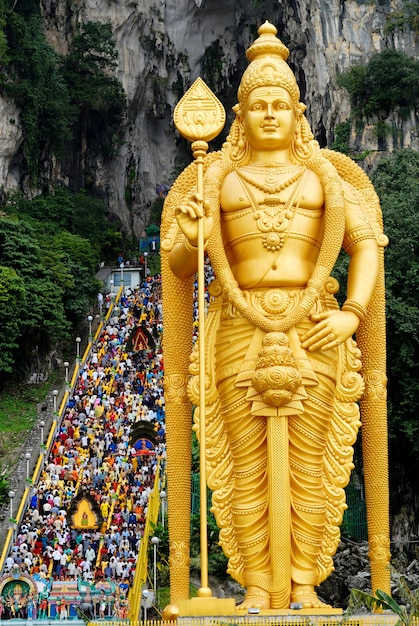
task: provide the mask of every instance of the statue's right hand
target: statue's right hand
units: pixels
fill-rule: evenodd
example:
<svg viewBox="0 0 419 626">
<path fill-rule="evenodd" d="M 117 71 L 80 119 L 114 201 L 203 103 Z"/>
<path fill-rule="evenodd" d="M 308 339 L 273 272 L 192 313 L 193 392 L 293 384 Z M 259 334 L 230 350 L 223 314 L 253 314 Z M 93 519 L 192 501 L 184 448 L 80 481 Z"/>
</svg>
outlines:
<svg viewBox="0 0 419 626">
<path fill-rule="evenodd" d="M 198 222 L 201 217 L 204 221 L 204 243 L 207 241 L 212 231 L 213 225 L 213 218 L 207 216 L 209 209 L 209 204 L 197 193 L 193 195 L 188 203 L 181 205 L 176 209 L 175 213 L 178 224 L 181 230 L 192 246 L 198 247 Z"/>
</svg>

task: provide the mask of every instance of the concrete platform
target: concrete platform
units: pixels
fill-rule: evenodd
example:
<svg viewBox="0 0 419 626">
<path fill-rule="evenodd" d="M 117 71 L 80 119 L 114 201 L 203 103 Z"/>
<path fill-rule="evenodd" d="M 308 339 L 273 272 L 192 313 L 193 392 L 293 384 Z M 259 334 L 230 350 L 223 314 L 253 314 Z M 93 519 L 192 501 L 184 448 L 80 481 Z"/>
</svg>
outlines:
<svg viewBox="0 0 419 626">
<path fill-rule="evenodd" d="M 263 615 L 249 614 L 242 616 L 233 616 L 191 617 L 187 616 L 183 617 L 177 617 L 176 621 L 183 626 L 227 626 L 270 626 L 379 626 L 394 626 L 399 618 L 394 614 L 355 615 L 348 617 L 341 615 L 331 615 L 319 614 L 315 615 L 312 611 L 307 610 L 305 611 L 293 611 L 292 614 L 283 615 L 278 615 L 278 611 L 265 611 Z M 419 618 L 412 623 L 416 626 L 419 626 Z"/>
</svg>

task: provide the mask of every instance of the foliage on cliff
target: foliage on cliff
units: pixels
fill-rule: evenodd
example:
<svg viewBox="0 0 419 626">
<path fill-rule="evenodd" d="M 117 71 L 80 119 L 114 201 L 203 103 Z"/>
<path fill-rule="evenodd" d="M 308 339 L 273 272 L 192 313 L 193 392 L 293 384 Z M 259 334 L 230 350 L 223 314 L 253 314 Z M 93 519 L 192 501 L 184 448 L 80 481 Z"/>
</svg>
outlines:
<svg viewBox="0 0 419 626">
<path fill-rule="evenodd" d="M 402 119 L 407 119 L 412 111 L 417 106 L 419 94 L 419 61 L 393 48 L 389 48 L 380 52 L 373 54 L 367 63 L 352 66 L 347 72 L 340 74 L 337 78 L 338 85 L 345 88 L 349 92 L 352 108 L 352 116 L 357 123 L 372 119 L 384 121 L 392 111 L 397 111 Z"/>
<path fill-rule="evenodd" d="M 386 232 L 390 242 L 385 254 L 386 267 L 388 390 L 389 420 L 392 458 L 403 462 L 407 457 L 411 461 L 410 468 L 416 467 L 419 456 L 419 428 L 416 414 L 417 398 L 419 389 L 417 373 L 419 329 L 418 290 L 418 278 L 419 272 L 418 251 L 417 208 L 419 204 L 419 154 L 411 150 L 400 150 L 393 153 L 391 157 L 380 160 L 372 178 L 381 201 Z M 352 66 L 350 70 L 338 77 L 338 84 L 348 90 L 352 107 L 352 120 L 358 127 L 366 122 L 375 123 L 377 137 L 384 137 L 390 130 L 385 121 L 392 112 L 398 114 L 403 121 L 417 108 L 419 95 L 419 62 L 397 50 L 390 48 L 373 55 L 366 64 Z M 334 148 L 348 153 L 351 124 L 348 120 L 337 127 Z M 418 480 L 414 469 L 411 480 Z"/>
<path fill-rule="evenodd" d="M 33 349 L 46 350 L 54 342 L 67 339 L 71 331 L 85 314 L 98 289 L 94 276 L 100 260 L 115 257 L 121 240 L 118 226 L 107 223 L 104 203 L 83 191 L 90 186 L 89 166 L 83 150 L 95 148 L 106 153 L 117 139 L 126 105 L 122 86 L 112 74 L 118 60 L 110 24 L 90 22 L 79 26 L 70 39 L 68 55 L 61 56 L 46 42 L 39 1 L 35 0 L 0 0 L 0 93 L 15 102 L 19 108 L 23 137 L 19 155 L 33 187 L 48 190 L 31 201 L 18 194 L 4 199 L 4 210 L 0 215 L 0 322 L 4 331 L 0 340 L 0 374 L 12 373 L 27 362 Z M 52 191 L 49 176 L 50 163 L 61 162 L 63 172 L 75 193 L 63 188 Z"/>
<path fill-rule="evenodd" d="M 125 96 L 121 85 L 111 73 L 116 65 L 117 55 L 110 25 L 91 22 L 80 26 L 74 34 L 67 57 L 58 55 L 45 39 L 39 5 L 35 0 L 21 0 L 10 5 L 9 0 L 0 0 L 0 93 L 13 99 L 20 108 L 23 137 L 22 153 L 29 173 L 34 183 L 39 179 L 41 160 L 62 159 L 69 143 L 85 138 L 91 125 L 97 134 L 96 143 L 110 144 L 120 128 L 122 116 L 125 109 Z"/>
<path fill-rule="evenodd" d="M 402 456 L 407 454 L 406 450 L 412 450 L 415 458 L 419 459 L 419 426 L 416 407 L 419 390 L 417 370 L 419 359 L 419 298 L 418 289 L 419 267 L 419 237 L 417 225 L 417 209 L 419 205 L 419 153 L 411 150 L 398 150 L 390 157 L 380 161 L 373 177 L 373 182 L 381 201 L 384 219 L 385 231 L 389 239 L 389 245 L 385 253 L 387 312 L 387 351 L 389 387 L 388 401 L 389 405 L 390 432 L 397 450 Z"/>
</svg>

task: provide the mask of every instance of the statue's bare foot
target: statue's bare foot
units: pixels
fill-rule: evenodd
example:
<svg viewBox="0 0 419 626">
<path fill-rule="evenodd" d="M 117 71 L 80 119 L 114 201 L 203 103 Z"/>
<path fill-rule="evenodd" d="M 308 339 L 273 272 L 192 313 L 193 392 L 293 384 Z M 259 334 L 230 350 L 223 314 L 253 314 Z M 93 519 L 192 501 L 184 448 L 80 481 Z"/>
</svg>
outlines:
<svg viewBox="0 0 419 626">
<path fill-rule="evenodd" d="M 246 609 L 250 608 L 269 609 L 270 607 L 270 594 L 262 588 L 255 586 L 249 586 L 247 589 L 244 601 L 239 605 L 238 604 L 237 609 Z"/>
<path fill-rule="evenodd" d="M 327 607 L 331 606 L 320 601 L 317 595 L 314 590 L 314 587 L 310 585 L 295 585 L 292 592 L 291 597 L 291 602 L 301 603 L 303 609 L 318 608 Z"/>
</svg>

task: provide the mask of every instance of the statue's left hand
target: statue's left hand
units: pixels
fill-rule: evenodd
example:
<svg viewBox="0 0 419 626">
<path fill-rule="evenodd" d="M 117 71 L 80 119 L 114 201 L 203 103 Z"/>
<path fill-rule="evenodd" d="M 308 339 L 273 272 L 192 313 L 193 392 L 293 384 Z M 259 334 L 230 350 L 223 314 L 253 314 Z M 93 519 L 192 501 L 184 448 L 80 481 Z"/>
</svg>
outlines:
<svg viewBox="0 0 419 626">
<path fill-rule="evenodd" d="M 320 313 L 312 314 L 309 319 L 316 324 L 300 338 L 302 347 L 310 352 L 317 350 L 324 351 L 335 347 L 345 341 L 354 334 L 361 320 L 353 313 L 349 311 L 333 310 Z"/>
</svg>

